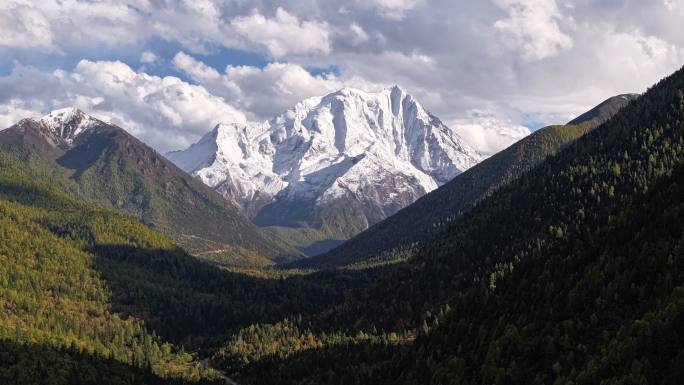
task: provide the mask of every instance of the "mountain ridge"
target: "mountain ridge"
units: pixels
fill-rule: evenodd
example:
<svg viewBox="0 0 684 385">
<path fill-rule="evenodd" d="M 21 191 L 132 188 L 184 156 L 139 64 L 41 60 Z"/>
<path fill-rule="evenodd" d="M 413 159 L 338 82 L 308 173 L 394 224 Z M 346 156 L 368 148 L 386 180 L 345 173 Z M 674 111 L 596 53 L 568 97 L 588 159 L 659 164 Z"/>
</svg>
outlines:
<svg viewBox="0 0 684 385">
<path fill-rule="evenodd" d="M 40 119 L 24 119 L 15 125 L 0 132 L 0 145 L 24 162 L 37 178 L 50 178 L 64 190 L 78 197 L 133 215 L 147 225 L 156 228 L 192 252 L 203 252 L 219 243 L 233 254 L 253 258 L 257 253 L 273 259 L 286 254 L 297 255 L 296 251 L 285 243 L 260 231 L 214 191 L 185 173 L 157 152 L 121 128 L 94 118 L 75 108 L 55 110 Z"/>
<path fill-rule="evenodd" d="M 594 121 L 598 123 L 602 123 L 606 121 L 621 109 L 625 104 L 638 98 L 641 94 L 632 93 L 627 94 L 620 94 L 607 99 L 590 110 L 567 123 L 568 124 L 575 124 L 575 125 L 590 121 Z"/>
</svg>

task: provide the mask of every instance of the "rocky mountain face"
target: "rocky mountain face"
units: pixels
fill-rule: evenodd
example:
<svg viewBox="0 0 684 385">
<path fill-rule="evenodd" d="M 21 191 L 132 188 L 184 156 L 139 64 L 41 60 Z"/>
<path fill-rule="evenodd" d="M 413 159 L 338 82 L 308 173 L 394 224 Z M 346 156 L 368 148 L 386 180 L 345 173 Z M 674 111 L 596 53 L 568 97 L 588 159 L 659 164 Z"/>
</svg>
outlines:
<svg viewBox="0 0 684 385">
<path fill-rule="evenodd" d="M 349 88 L 324 96 L 304 100 L 291 109 L 265 123 L 220 124 L 187 150 L 166 154 L 169 159 L 213 188 L 235 204 L 259 226 L 277 226 L 319 229 L 332 238 L 345 239 L 386 218 L 481 161 L 482 156 L 398 86 L 375 93 L 369 93 Z"/>
<path fill-rule="evenodd" d="M 276 258 L 298 252 L 281 241 L 259 230 L 233 206 L 210 188 L 184 172 L 154 150 L 138 140 L 121 128 L 105 123 L 74 108 L 55 110 L 40 119 L 24 119 L 15 125 L 0 132 L 0 146 L 21 160 L 34 177 L 46 180 L 76 197 L 127 213 L 165 234 L 193 253 L 210 252 L 215 253 L 228 252 L 235 258 Z"/>
</svg>

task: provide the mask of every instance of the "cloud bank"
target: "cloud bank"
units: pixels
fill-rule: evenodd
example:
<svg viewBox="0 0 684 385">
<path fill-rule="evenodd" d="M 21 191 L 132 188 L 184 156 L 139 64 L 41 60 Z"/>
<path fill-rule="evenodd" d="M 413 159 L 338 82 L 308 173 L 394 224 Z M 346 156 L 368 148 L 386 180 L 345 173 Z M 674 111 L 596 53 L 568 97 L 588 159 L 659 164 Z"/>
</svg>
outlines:
<svg viewBox="0 0 684 385">
<path fill-rule="evenodd" d="M 40 114 L 51 108 L 73 103 L 89 111 L 108 116 L 160 150 L 183 147 L 220 120 L 267 119 L 304 98 L 349 86 L 371 90 L 397 83 L 412 93 L 432 112 L 485 152 L 494 152 L 525 133 L 522 126 L 565 122 L 614 94 L 641 91 L 684 64 L 684 34 L 680 33 L 684 6 L 681 0 L 646 2 L 635 0 L 353 0 L 341 4 L 320 0 L 261 0 L 250 2 L 223 0 L 140 1 L 136 2 L 67 0 L 8 0 L 0 3 L 0 71 L 0 123 L 5 125 L 28 113 Z M 245 64 L 240 55 L 258 55 L 264 64 Z"/>
<path fill-rule="evenodd" d="M 162 151 L 190 144 L 192 140 L 219 122 L 242 122 L 246 120 L 244 113 L 225 102 L 223 98 L 211 94 L 202 86 L 187 83 L 176 77 L 159 77 L 137 72 L 123 62 L 93 62 L 82 59 L 73 71 L 58 70 L 51 73 L 45 73 L 30 67 L 17 66 L 8 76 L 0 77 L 0 120 L 6 128 L 23 117 L 31 116 L 36 117 L 48 110 L 69 106 L 75 106 L 104 120 L 124 127 L 133 134 Z"/>
</svg>

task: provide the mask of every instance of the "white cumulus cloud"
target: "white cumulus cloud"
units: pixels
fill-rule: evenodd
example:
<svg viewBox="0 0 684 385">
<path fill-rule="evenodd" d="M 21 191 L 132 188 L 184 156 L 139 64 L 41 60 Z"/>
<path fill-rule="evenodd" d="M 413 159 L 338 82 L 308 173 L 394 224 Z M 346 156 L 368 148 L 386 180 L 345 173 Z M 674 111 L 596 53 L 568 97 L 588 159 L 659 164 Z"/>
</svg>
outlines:
<svg viewBox="0 0 684 385">
<path fill-rule="evenodd" d="M 573 44 L 572 38 L 560 30 L 559 22 L 561 15 L 555 0 L 494 0 L 496 4 L 508 13 L 508 18 L 497 20 L 494 24 L 495 28 L 502 33 L 506 43 L 513 44 L 520 50 L 523 58 L 527 60 L 539 60 L 553 56 L 562 51 L 572 48 Z"/>
<path fill-rule="evenodd" d="M 174 59 L 174 64 L 191 78 L 215 94 L 223 97 L 242 110 L 247 111 L 253 120 L 266 120 L 291 107 L 303 99 L 314 96 L 320 96 L 337 90 L 345 86 L 349 86 L 368 90 L 380 88 L 378 84 L 370 83 L 359 77 L 342 80 L 332 74 L 313 75 L 307 70 L 298 64 L 277 62 L 271 63 L 262 68 L 251 66 L 227 66 L 223 74 L 219 74 L 216 70 L 208 66 L 204 63 L 185 53 L 179 52 Z"/>
<path fill-rule="evenodd" d="M 155 63 L 158 59 L 158 58 L 153 52 L 149 51 L 143 51 L 140 58 L 140 63 L 146 64 L 150 64 Z"/>
<path fill-rule="evenodd" d="M 178 52 L 173 59 L 173 63 L 176 68 L 182 71 L 196 81 L 202 83 L 214 82 L 220 79 L 221 76 L 217 70 L 197 60 L 191 56 L 183 52 Z"/>
<path fill-rule="evenodd" d="M 244 114 L 221 98 L 210 93 L 202 86 L 187 83 L 176 77 L 158 77 L 135 71 L 126 64 L 116 61 L 94 61 L 81 60 L 73 71 L 58 70 L 51 73 L 42 73 L 32 68 L 17 66 L 8 76 L 0 77 L 0 123 L 17 122 L 19 116 L 33 115 L 54 108 L 75 106 L 106 120 L 120 125 L 147 143 L 162 151 L 186 146 L 217 123 L 226 121 L 243 123 L 246 119 Z"/>
<path fill-rule="evenodd" d="M 21 2 L 11 0 L 9 1 L 0 3 L 0 46 L 22 48 L 34 47 L 46 49 L 50 51 L 55 51 L 59 49 L 53 42 L 54 37 L 50 22 L 46 16 L 37 7 Z"/>
<path fill-rule="evenodd" d="M 81 103 L 131 122 L 130 127 L 163 127 L 145 114 L 159 114 L 168 127 L 168 135 L 161 135 L 154 146 L 165 147 L 172 141 L 181 142 L 199 131 L 199 123 L 190 123 L 183 135 L 177 123 L 191 121 L 181 107 L 192 104 L 178 96 L 179 112 L 174 114 L 171 94 L 189 96 L 193 84 L 204 90 L 191 93 L 207 98 L 209 108 L 197 112 L 220 114 L 224 103 L 251 119 L 268 119 L 303 98 L 350 86 L 372 90 L 398 83 L 444 121 L 486 126 L 471 119 L 470 111 L 480 111 L 505 125 L 518 125 L 532 118 L 539 124 L 563 123 L 616 93 L 639 92 L 684 65 L 684 36 L 681 32 L 683 0 L 660 0 L 653 2 L 630 0 L 351 0 L 342 5 L 323 0 L 238 1 L 232 0 L 122 1 L 106 0 L 0 0 L 0 73 L 6 74 L 14 65 L 25 69 L 0 78 L 1 115 L 14 117 L 32 111 L 44 111 L 61 101 Z M 105 90 L 94 91 L 87 83 L 97 79 L 63 80 L 53 70 L 62 67 L 65 78 L 81 76 L 72 65 L 83 59 L 94 63 L 117 58 L 140 65 L 134 78 L 124 85 L 134 97 L 128 112 L 122 101 L 110 106 L 114 97 Z M 141 102 L 134 87 L 151 88 L 143 79 L 146 72 L 167 71 L 169 63 L 193 80 L 180 86 L 164 86 L 168 94 L 146 91 L 150 96 Z M 228 66 L 213 67 L 195 59 L 199 55 Z M 205 132 L 213 119 L 202 116 Z M 256 57 L 257 66 L 240 66 Z M 168 57 L 169 48 L 185 53 Z M 147 51 L 160 56 L 153 63 Z M 112 90 L 120 86 L 113 80 Z"/>
<path fill-rule="evenodd" d="M 257 12 L 251 15 L 238 17 L 231 21 L 231 25 L 238 34 L 246 41 L 264 49 L 275 58 L 279 58 L 289 54 L 328 54 L 331 48 L 330 35 L 327 23 L 310 20 L 300 21 L 297 16 L 289 13 L 282 8 L 277 8 L 274 18 L 268 18 Z"/>
<path fill-rule="evenodd" d="M 4 103 L 0 104 L 0 130 L 11 126 L 16 123 L 21 119 L 40 116 L 40 106 L 31 106 L 26 104 L 23 100 L 11 99 Z"/>
<path fill-rule="evenodd" d="M 450 127 L 465 139 L 470 144 L 476 148 L 483 154 L 488 156 L 492 155 L 516 142 L 530 134 L 530 130 L 527 128 L 509 121 L 504 121 L 491 117 L 479 117 L 474 119 L 460 120 L 451 122 Z"/>
<path fill-rule="evenodd" d="M 366 32 L 361 26 L 355 23 L 351 23 L 349 28 L 351 35 L 351 40 L 352 44 L 360 44 L 365 42 L 369 40 L 370 36 Z"/>
</svg>

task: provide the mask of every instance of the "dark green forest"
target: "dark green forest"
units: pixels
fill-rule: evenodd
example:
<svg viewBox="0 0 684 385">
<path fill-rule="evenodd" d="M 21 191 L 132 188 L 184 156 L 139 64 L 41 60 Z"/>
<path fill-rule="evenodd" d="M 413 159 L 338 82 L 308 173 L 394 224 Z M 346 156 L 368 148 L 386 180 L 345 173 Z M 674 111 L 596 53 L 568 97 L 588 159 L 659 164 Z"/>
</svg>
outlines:
<svg viewBox="0 0 684 385">
<path fill-rule="evenodd" d="M 221 383 L 221 372 L 241 384 L 680 384 L 684 379 L 684 161 L 684 69 L 657 84 L 601 125 L 550 127 L 502 156 L 518 159 L 500 182 L 479 187 L 481 196 L 444 220 L 416 217 L 413 228 L 421 240 L 380 257 L 375 248 L 341 259 L 347 267 L 323 270 L 265 267 L 248 271 L 198 259 L 133 217 L 89 202 L 48 178 L 39 178 L 18 154 L 0 152 L 0 382 L 15 384 L 60 384 Z"/>
</svg>

